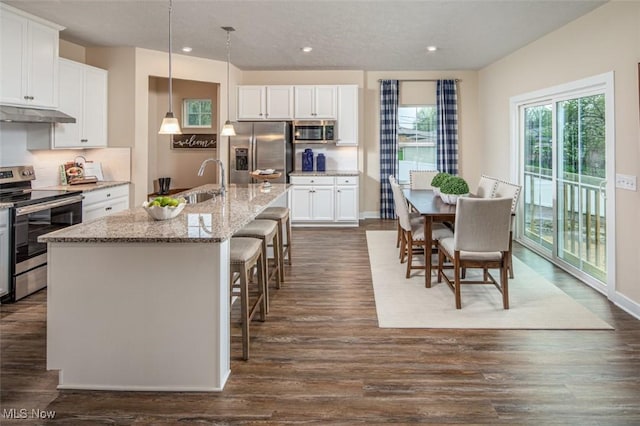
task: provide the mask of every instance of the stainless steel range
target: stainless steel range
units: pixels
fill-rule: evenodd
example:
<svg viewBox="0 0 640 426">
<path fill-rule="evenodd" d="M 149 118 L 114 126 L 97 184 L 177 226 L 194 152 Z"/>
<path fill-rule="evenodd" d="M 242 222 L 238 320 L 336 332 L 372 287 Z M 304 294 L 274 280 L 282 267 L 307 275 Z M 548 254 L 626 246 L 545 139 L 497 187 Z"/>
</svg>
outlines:
<svg viewBox="0 0 640 426">
<path fill-rule="evenodd" d="M 36 178 L 33 166 L 15 166 L 13 167 L 0 167 L 0 203 L 12 203 L 9 213 L 9 293 L 2 298 L 2 303 L 12 303 L 46 286 L 47 282 L 46 268 L 47 264 L 47 244 L 37 242 L 38 236 L 82 222 L 82 196 L 79 192 L 69 191 L 32 190 L 30 182 Z"/>
</svg>

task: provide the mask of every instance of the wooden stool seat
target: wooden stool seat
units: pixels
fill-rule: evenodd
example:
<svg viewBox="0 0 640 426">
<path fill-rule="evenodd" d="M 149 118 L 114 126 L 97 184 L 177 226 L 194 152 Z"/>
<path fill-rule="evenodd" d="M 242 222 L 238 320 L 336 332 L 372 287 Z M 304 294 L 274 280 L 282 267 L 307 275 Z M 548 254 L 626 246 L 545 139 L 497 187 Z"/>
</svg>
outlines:
<svg viewBox="0 0 640 426">
<path fill-rule="evenodd" d="M 232 297 L 234 288 L 240 288 L 242 335 L 243 360 L 249 359 L 249 325 L 259 308 L 261 321 L 266 321 L 266 301 L 265 292 L 267 287 L 264 272 L 264 262 L 262 248 L 262 243 L 261 239 L 242 237 L 233 237 L 230 241 L 230 284 Z M 256 282 L 258 289 L 258 296 L 251 306 L 249 302 L 249 283 L 251 282 L 252 272 L 255 266 L 257 273 L 257 278 Z"/>
<path fill-rule="evenodd" d="M 265 260 L 263 264 L 263 273 L 266 278 L 267 284 L 271 279 L 275 284 L 275 288 L 280 288 L 283 280 L 283 274 L 280 266 L 282 262 L 280 257 L 282 256 L 281 243 L 278 232 L 278 222 L 273 220 L 261 219 L 255 219 L 233 235 L 236 237 L 248 237 L 260 239 L 262 244 L 262 255 Z M 269 265 L 268 249 L 268 245 L 272 245 L 274 254 L 272 265 Z M 265 292 L 266 304 L 268 313 L 270 308 L 268 284 Z"/>
<path fill-rule="evenodd" d="M 289 266 L 292 264 L 291 259 L 291 251 L 292 247 L 291 236 L 291 232 L 290 209 L 286 207 L 268 207 L 256 217 L 259 219 L 266 219 L 278 221 L 278 233 L 281 244 L 282 252 L 281 259 L 282 261 L 281 266 L 283 281 L 284 279 L 284 262 L 285 257 Z M 286 225 L 286 238 L 284 238 L 284 228 Z"/>
</svg>

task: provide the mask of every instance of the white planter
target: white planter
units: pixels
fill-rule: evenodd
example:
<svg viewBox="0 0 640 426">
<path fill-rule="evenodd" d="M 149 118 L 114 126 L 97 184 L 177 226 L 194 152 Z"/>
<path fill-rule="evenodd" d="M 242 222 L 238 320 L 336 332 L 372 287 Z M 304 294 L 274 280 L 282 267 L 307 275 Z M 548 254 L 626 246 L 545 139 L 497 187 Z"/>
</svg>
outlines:
<svg viewBox="0 0 640 426">
<path fill-rule="evenodd" d="M 454 205 L 457 204 L 457 199 L 460 197 L 465 197 L 469 195 L 469 193 L 465 194 L 449 194 L 441 193 L 440 196 L 445 203 Z"/>
</svg>

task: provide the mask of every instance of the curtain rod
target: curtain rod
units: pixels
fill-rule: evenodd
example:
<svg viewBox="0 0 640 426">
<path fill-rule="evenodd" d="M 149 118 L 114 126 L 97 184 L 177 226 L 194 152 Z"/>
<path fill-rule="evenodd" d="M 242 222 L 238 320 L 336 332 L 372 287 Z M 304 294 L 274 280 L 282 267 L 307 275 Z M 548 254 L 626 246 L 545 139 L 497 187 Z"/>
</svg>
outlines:
<svg viewBox="0 0 640 426">
<path fill-rule="evenodd" d="M 402 80 L 400 79 L 397 81 L 402 82 L 436 82 L 439 80 L 437 79 L 408 79 Z M 457 82 L 461 82 L 463 80 L 459 79 L 454 79 L 456 83 Z M 388 79 L 378 79 L 378 82 L 380 82 L 384 80 L 390 80 Z"/>
</svg>

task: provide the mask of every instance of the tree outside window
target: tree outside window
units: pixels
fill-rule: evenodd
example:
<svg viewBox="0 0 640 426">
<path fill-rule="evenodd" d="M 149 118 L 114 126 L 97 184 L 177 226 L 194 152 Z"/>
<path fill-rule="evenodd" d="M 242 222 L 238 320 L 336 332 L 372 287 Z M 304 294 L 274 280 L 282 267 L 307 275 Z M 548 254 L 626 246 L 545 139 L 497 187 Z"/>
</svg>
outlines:
<svg viewBox="0 0 640 426">
<path fill-rule="evenodd" d="M 436 105 L 423 105 L 421 106 L 399 106 L 398 111 L 398 179 L 399 183 L 410 183 L 409 170 L 436 170 L 437 113 Z"/>
<path fill-rule="evenodd" d="M 212 103 L 211 99 L 183 99 L 183 127 L 192 128 L 211 128 L 212 124 Z"/>
</svg>

